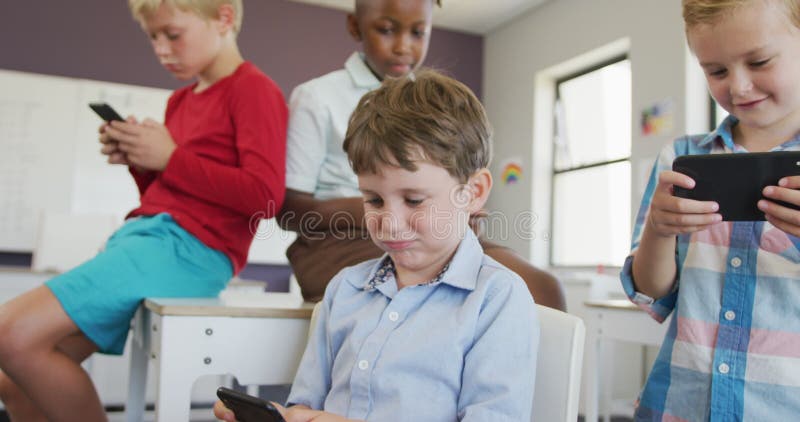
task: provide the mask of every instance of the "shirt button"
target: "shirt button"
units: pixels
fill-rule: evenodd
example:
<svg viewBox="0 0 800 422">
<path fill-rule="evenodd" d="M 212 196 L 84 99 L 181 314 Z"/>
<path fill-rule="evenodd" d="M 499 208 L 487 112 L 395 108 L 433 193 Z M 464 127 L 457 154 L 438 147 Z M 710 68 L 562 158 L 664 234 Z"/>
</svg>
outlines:
<svg viewBox="0 0 800 422">
<path fill-rule="evenodd" d="M 729 373 L 730 369 L 730 368 L 727 364 L 723 363 L 718 366 L 718 369 L 721 374 L 725 374 Z"/>
<path fill-rule="evenodd" d="M 730 264 L 735 268 L 741 267 L 742 261 L 739 257 L 735 257 L 731 259 Z"/>
<path fill-rule="evenodd" d="M 394 322 L 398 320 L 399 318 L 399 314 L 396 312 L 393 311 L 389 313 L 388 317 L 390 321 Z"/>
<path fill-rule="evenodd" d="M 730 310 L 729 310 L 725 312 L 724 317 L 725 319 L 729 321 L 733 321 L 735 319 L 736 315 L 734 311 Z"/>
<path fill-rule="evenodd" d="M 358 368 L 362 370 L 364 370 L 368 369 L 369 365 L 369 362 L 366 360 L 362 360 L 358 362 Z"/>
</svg>

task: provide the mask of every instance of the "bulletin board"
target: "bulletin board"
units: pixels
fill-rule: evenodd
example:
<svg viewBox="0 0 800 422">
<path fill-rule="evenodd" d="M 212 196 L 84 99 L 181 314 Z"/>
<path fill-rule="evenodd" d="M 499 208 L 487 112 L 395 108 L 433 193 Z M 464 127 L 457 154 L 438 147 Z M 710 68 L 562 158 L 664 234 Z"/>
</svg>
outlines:
<svg viewBox="0 0 800 422">
<path fill-rule="evenodd" d="M 0 70 L 0 251 L 30 252 L 34 246 L 38 221 L 44 211 L 81 214 L 114 214 L 121 218 L 138 203 L 138 192 L 125 167 L 108 165 L 99 151 L 98 128 L 102 122 L 87 106 L 89 101 L 108 101 L 124 115 L 131 114 L 161 120 L 170 91 L 159 89 L 12 71 Z"/>
<path fill-rule="evenodd" d="M 103 121 L 88 108 L 89 101 L 108 101 L 122 116 L 135 115 L 139 120 L 148 117 L 161 122 L 170 90 L 4 70 L 0 69 L 0 251 L 29 252 L 34 248 L 38 223 L 43 211 L 78 214 L 100 214 L 117 216 L 119 221 L 139 203 L 138 191 L 125 166 L 109 165 L 99 151 L 98 130 Z M 283 252 L 294 236 L 277 229 L 273 222 L 255 243 L 251 262 L 284 263 Z"/>
</svg>

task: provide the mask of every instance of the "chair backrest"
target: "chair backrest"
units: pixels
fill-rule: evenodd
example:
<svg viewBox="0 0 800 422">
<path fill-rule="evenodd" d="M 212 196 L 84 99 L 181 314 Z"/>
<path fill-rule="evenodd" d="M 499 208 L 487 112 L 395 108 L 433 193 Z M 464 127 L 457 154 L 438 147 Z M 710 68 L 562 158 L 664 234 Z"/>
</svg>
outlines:
<svg viewBox="0 0 800 422">
<path fill-rule="evenodd" d="M 315 305 L 312 311 L 312 314 L 310 318 L 308 335 L 308 339 L 310 340 L 316 324 L 317 323 L 319 307 L 323 304 L 322 303 L 321 301 Z"/>
<path fill-rule="evenodd" d="M 49 212 L 43 212 L 39 224 L 36 242 L 33 253 L 32 267 L 33 271 L 64 272 L 78 265 L 97 254 L 119 223 L 114 215 L 107 214 L 97 215 L 77 215 L 65 213 Z"/>
<path fill-rule="evenodd" d="M 586 329 L 582 320 L 576 316 L 536 304 L 540 321 L 540 338 L 536 372 L 536 379 L 531 421 L 542 422 L 574 422 L 578 420 L 579 399 Z"/>
</svg>

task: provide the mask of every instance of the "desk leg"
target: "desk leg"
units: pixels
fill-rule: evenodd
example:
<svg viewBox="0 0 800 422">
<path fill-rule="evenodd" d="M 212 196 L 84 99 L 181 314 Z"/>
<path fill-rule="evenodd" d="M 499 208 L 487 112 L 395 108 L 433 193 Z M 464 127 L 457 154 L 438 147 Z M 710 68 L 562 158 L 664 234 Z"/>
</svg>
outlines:
<svg viewBox="0 0 800 422">
<path fill-rule="evenodd" d="M 614 345 L 608 340 L 603 342 L 599 342 L 597 360 L 600 364 L 599 372 L 598 387 L 600 390 L 600 399 L 602 415 L 603 422 L 610 422 L 612 409 L 613 399 L 614 373 L 613 369 L 614 361 L 611 357 L 614 356 Z"/>
<path fill-rule="evenodd" d="M 600 368 L 598 367 L 600 350 L 599 337 L 597 332 L 598 328 L 596 320 L 597 316 L 593 315 L 585 321 L 587 326 L 586 334 L 585 363 L 586 370 L 584 373 L 586 376 L 584 383 L 584 390 L 586 395 L 584 402 L 585 422 L 598 422 L 598 399 L 599 395 L 598 382 Z"/>
<path fill-rule="evenodd" d="M 191 403 L 191 392 L 194 380 L 192 377 L 188 377 L 178 371 L 169 368 L 169 364 L 166 362 L 159 368 L 159 378 L 157 381 L 157 395 L 155 407 L 155 419 L 157 422 L 190 421 Z"/>
<path fill-rule="evenodd" d="M 128 396 L 125 408 L 126 422 L 138 422 L 142 421 L 145 408 L 145 394 L 149 355 L 149 337 L 147 312 L 141 306 L 135 316 L 133 322 L 133 329 L 131 345 L 131 353 Z"/>
<path fill-rule="evenodd" d="M 155 422 L 189 421 L 191 410 L 191 394 L 194 381 L 202 372 L 194 362 L 187 362 L 186 349 L 192 347 L 191 342 L 187 341 L 186 327 L 180 324 L 180 317 L 161 316 L 152 322 L 154 329 L 159 330 L 158 341 L 154 341 L 153 351 L 155 358 L 154 376 L 157 387 L 155 406 Z"/>
</svg>

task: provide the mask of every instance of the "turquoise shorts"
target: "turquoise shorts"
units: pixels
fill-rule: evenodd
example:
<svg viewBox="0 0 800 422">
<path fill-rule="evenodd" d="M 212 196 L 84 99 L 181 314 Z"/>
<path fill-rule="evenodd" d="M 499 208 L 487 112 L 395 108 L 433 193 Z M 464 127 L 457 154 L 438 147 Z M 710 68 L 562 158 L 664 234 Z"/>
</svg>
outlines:
<svg viewBox="0 0 800 422">
<path fill-rule="evenodd" d="M 135 218 L 127 222 L 110 237 L 103 251 L 93 258 L 77 267 L 46 282 L 46 284 L 58 299 L 68 315 L 88 338 L 98 346 L 100 352 L 110 354 L 122 354 L 130 326 L 130 321 L 141 301 L 148 297 L 214 297 L 222 290 L 233 275 L 231 262 L 226 255 L 208 247 L 181 227 L 167 213 L 153 216 Z"/>
</svg>

